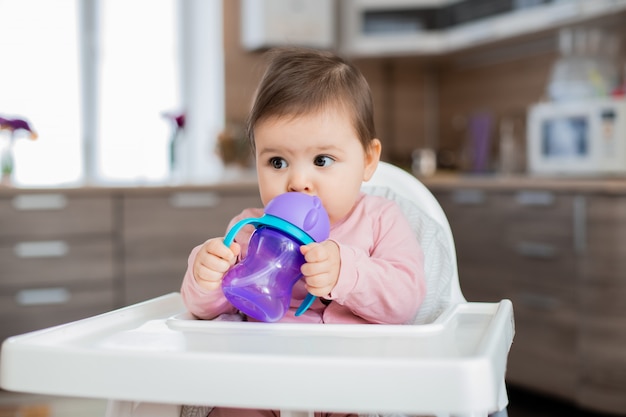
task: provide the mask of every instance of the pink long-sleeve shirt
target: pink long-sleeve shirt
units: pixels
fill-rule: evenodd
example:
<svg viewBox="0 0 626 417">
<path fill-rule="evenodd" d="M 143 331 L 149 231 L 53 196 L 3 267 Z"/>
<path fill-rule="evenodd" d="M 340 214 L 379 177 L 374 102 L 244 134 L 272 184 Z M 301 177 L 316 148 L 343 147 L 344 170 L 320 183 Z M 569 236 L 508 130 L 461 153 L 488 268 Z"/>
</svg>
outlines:
<svg viewBox="0 0 626 417">
<path fill-rule="evenodd" d="M 295 317 L 295 312 L 307 293 L 303 280 L 298 281 L 293 288 L 290 309 L 280 322 L 339 323 L 375 323 L 398 324 L 410 323 L 416 315 L 425 295 L 425 285 L 423 252 L 409 223 L 396 203 L 382 197 L 362 194 L 349 215 L 339 222 L 331 226 L 329 238 L 339 245 L 341 261 L 340 273 L 337 283 L 328 298 L 331 302 L 326 306 L 318 298 L 302 316 Z M 193 249 L 188 260 L 188 267 L 183 280 L 181 291 L 186 306 L 191 313 L 202 319 L 212 319 L 223 313 L 235 313 L 236 309 L 227 300 L 220 289 L 211 291 L 200 288 L 193 275 L 193 263 L 201 245 Z M 250 225 L 242 228 L 235 240 L 242 246 L 242 254 L 246 254 L 248 242 L 254 228 Z M 229 227 L 243 218 L 260 217 L 263 213 L 263 209 L 246 209 L 231 221 Z"/>
</svg>

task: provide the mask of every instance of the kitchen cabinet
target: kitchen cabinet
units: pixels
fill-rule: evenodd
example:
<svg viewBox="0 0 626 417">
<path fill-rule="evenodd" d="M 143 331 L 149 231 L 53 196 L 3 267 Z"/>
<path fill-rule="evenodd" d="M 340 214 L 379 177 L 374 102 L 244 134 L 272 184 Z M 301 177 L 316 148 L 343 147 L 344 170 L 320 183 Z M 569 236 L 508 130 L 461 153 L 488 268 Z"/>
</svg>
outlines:
<svg viewBox="0 0 626 417">
<path fill-rule="evenodd" d="M 474 277 L 480 277 L 480 280 L 461 280 L 461 287 L 466 299 L 473 301 L 483 301 L 490 302 L 503 299 L 502 295 L 511 287 L 511 276 L 491 266 L 495 263 L 500 263 L 504 253 L 502 229 L 504 224 L 504 218 L 499 215 L 502 196 L 498 194 L 490 194 L 478 189 L 467 188 L 445 192 L 435 192 L 436 196 L 449 219 L 454 234 L 460 278 L 466 275 Z"/>
<path fill-rule="evenodd" d="M 510 381 L 540 389 L 571 399 L 576 394 L 577 382 L 577 321 L 579 280 L 578 255 L 578 241 L 584 219 L 579 218 L 584 201 L 579 196 L 545 191 L 515 191 L 509 200 L 510 204 L 504 212 L 506 237 L 505 245 L 510 256 L 504 258 L 508 263 L 507 269 L 512 278 L 511 299 L 518 310 L 516 325 L 520 336 L 515 351 L 511 351 Z"/>
<path fill-rule="evenodd" d="M 456 181 L 424 180 L 440 202 L 449 220 L 455 240 L 461 287 L 469 301 L 493 301 L 505 298 L 512 300 L 515 312 L 516 336 L 509 356 L 507 379 L 509 383 L 563 398 L 589 409 L 611 413 L 622 413 L 626 406 L 626 322 L 626 256 L 626 187 L 587 181 L 582 184 L 567 181 L 551 183 L 543 188 L 540 181 L 460 180 Z"/>
<path fill-rule="evenodd" d="M 484 0 L 466 0 L 461 2 L 449 0 L 391 0 L 387 1 L 369 0 L 346 0 L 341 2 L 341 36 L 340 49 L 347 55 L 361 57 L 372 57 L 396 55 L 442 55 L 486 44 L 523 37 L 530 34 L 554 30 L 566 25 L 576 24 L 603 17 L 609 17 L 626 9 L 626 0 L 580 0 L 519 2 Z"/>
<path fill-rule="evenodd" d="M 583 313 L 580 318 L 580 327 L 579 350 L 581 367 L 579 400 L 581 404 L 591 406 L 601 411 L 613 412 L 626 409 L 626 319 L 626 258 L 625 254 L 626 242 L 626 195 L 595 195 L 589 199 L 588 208 L 587 249 L 588 255 L 583 258 L 580 293 L 580 302 Z"/>
<path fill-rule="evenodd" d="M 124 304 L 128 305 L 170 292 L 179 291 L 191 249 L 211 237 L 224 236 L 229 222 L 232 217 L 247 207 L 263 207 L 257 192 L 234 192 L 205 190 L 183 191 L 158 191 L 136 194 L 128 193 L 124 199 L 123 208 L 123 229 L 124 261 L 123 265 L 124 281 Z"/>
<path fill-rule="evenodd" d="M 568 194 L 562 195 L 544 191 L 506 191 L 490 192 L 479 189 L 461 189 L 435 193 L 449 219 L 456 243 L 461 287 L 467 299 L 473 301 L 496 301 L 504 298 L 511 299 L 515 308 L 516 338 L 509 357 L 508 377 L 511 382 L 544 390 L 562 397 L 572 397 L 576 388 L 576 312 L 577 264 L 575 219 L 577 198 Z"/>
<path fill-rule="evenodd" d="M 72 321 L 179 290 L 190 250 L 210 237 L 224 235 L 230 219 L 246 207 L 262 207 L 256 183 L 247 183 L 226 185 L 178 187 L 112 188 L 98 188 L 47 190 L 0 189 L 0 330 L 0 341 L 9 336 Z"/>
<path fill-rule="evenodd" d="M 83 194 L 78 195 L 61 192 L 24 192 L 0 197 L 0 305 L 0 340 L 14 334 L 54 325 L 104 312 L 115 307 L 115 264 L 114 254 L 115 236 L 113 216 L 115 201 L 111 196 Z"/>
</svg>

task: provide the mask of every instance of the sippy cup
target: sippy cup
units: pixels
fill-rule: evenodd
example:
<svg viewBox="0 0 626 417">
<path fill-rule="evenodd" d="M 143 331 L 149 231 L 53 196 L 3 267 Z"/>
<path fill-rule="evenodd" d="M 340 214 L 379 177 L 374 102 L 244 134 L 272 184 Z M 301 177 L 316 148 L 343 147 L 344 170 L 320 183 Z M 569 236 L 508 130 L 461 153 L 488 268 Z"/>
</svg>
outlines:
<svg viewBox="0 0 626 417">
<path fill-rule="evenodd" d="M 287 192 L 276 197 L 267 204 L 264 215 L 258 218 L 249 218 L 241 220 L 232 227 L 224 239 L 224 245 L 229 246 L 240 229 L 250 223 L 256 227 L 249 241 L 247 256 L 227 272 L 222 282 L 222 289 L 225 296 L 234 306 L 247 315 L 261 321 L 272 322 L 280 320 L 289 309 L 293 285 L 302 277 L 300 270 L 305 260 L 299 249 L 301 245 L 328 239 L 330 223 L 328 216 L 318 197 L 296 192 Z M 315 299 L 314 295 L 308 294 L 294 315 L 298 316 L 305 312 Z"/>
</svg>

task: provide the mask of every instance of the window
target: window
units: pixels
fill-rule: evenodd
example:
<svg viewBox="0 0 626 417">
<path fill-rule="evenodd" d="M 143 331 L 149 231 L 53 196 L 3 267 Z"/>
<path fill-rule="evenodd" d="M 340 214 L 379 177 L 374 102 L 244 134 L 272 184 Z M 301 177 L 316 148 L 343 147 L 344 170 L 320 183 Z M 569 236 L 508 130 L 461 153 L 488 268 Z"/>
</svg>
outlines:
<svg viewBox="0 0 626 417">
<path fill-rule="evenodd" d="M 80 182 L 82 166 L 80 139 L 79 94 L 79 75 L 77 33 L 77 8 L 74 0 L 61 0 L 52 2 L 45 0 L 0 0 L 0 14 L 3 18 L 0 27 L 0 48 L 3 52 L 0 62 L 0 116 L 26 118 L 40 137 L 35 141 L 23 139 L 16 140 L 14 148 L 15 167 L 14 180 L 19 185 L 53 185 Z"/>
<path fill-rule="evenodd" d="M 222 17 L 221 2 L 162 0 L 0 0 L 0 15 L 4 17 L 0 30 L 0 46 L 4 54 L 0 67 L 0 116 L 18 116 L 27 118 L 40 137 L 36 141 L 16 140 L 14 183 L 19 186 L 55 186 L 80 185 L 86 182 L 100 184 L 151 184 L 169 181 L 169 143 L 172 127 L 162 113 L 185 109 L 190 126 L 182 156 L 186 158 L 187 180 L 193 175 L 206 181 L 217 174 L 197 175 L 211 157 L 217 133 L 223 128 L 223 84 L 221 40 Z M 202 158 L 198 158 L 198 149 L 202 149 Z"/>
<path fill-rule="evenodd" d="M 100 52 L 99 126 L 96 138 L 97 176 L 106 182 L 133 182 L 137 183 L 161 181 L 168 176 L 168 142 L 171 127 L 161 114 L 180 107 L 177 67 L 176 26 L 176 7 L 172 0 L 105 0 L 100 5 Z"/>
</svg>

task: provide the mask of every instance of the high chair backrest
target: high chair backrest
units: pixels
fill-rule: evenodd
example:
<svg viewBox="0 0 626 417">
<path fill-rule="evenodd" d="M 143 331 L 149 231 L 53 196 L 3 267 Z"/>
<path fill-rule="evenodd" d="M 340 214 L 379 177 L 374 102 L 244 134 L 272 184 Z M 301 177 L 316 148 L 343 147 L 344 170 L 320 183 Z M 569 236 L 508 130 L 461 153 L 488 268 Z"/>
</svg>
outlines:
<svg viewBox="0 0 626 417">
<path fill-rule="evenodd" d="M 414 320 L 414 324 L 423 324 L 433 322 L 448 305 L 466 302 L 460 288 L 454 240 L 446 215 L 434 196 L 417 178 L 405 171 L 391 164 L 384 162 L 380 162 L 376 171 L 371 180 L 363 184 L 362 189 L 366 193 L 385 197 L 397 202 L 411 224 L 423 249 L 427 294 L 417 315 Z"/>
</svg>

